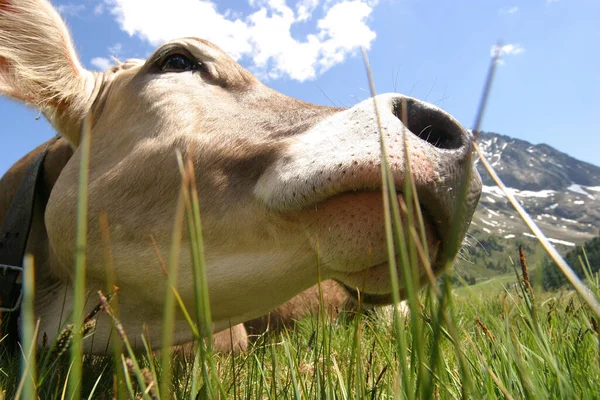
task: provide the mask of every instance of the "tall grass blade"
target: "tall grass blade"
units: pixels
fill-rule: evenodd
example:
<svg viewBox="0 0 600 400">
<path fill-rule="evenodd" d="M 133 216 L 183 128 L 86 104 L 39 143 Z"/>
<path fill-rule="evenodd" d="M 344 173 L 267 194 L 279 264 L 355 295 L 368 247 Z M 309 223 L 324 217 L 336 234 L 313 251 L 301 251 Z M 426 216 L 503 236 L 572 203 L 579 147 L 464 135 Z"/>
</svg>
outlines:
<svg viewBox="0 0 600 400">
<path fill-rule="evenodd" d="M 258 358 L 255 353 L 251 355 L 253 357 L 259 372 L 262 382 L 263 386 L 268 389 L 268 383 L 263 366 L 261 362 Z M 271 391 L 267 390 L 266 391 L 266 397 L 269 399 L 273 399 Z"/>
<path fill-rule="evenodd" d="M 394 208 L 390 202 L 396 200 L 395 190 L 388 161 L 387 150 L 381 122 L 381 118 L 377 104 L 376 93 L 366 50 L 363 47 L 362 52 L 374 106 L 380 137 L 381 162 L 382 178 L 382 192 L 388 260 L 390 275 L 390 282 L 392 299 L 394 306 L 394 329 L 398 354 L 400 358 L 400 373 L 403 385 L 405 395 L 410 399 L 414 398 L 413 381 L 404 365 L 407 359 L 405 333 L 402 324 L 403 319 L 395 305 L 399 304 L 400 300 L 399 294 L 400 290 L 396 260 L 396 251 L 394 243 L 394 233 L 391 213 L 398 209 L 397 204 Z M 399 248 L 398 248 L 401 265 L 408 266 L 408 252 L 406 248 L 406 243 L 403 239 L 403 231 L 401 221 L 397 214 L 396 223 Z"/>
<path fill-rule="evenodd" d="M 90 152 L 92 136 L 91 131 L 91 122 L 92 116 L 89 112 L 82 123 L 81 140 L 79 147 L 80 158 L 76 231 L 76 246 L 73 297 L 73 310 L 72 314 L 73 322 L 71 353 L 72 368 L 68 383 L 68 395 L 70 400 L 79 400 L 81 396 L 82 366 L 83 352 L 83 340 L 82 333 L 84 314 L 86 283 L 86 257 L 88 222 L 87 214 L 88 210 L 88 189 Z"/>
<path fill-rule="evenodd" d="M 495 383 L 507 400 L 515 400 L 513 398 L 504 384 L 497 376 L 493 371 L 481 353 L 477 348 L 475 344 L 466 331 L 465 333 L 465 337 L 469 343 L 472 347 L 476 355 L 480 362 L 485 368 L 487 372 L 491 378 Z"/>
<path fill-rule="evenodd" d="M 213 352 L 212 345 L 212 318 L 211 314 L 204 251 L 203 237 L 198 194 L 195 178 L 194 166 L 189 158 L 185 162 L 179 153 L 178 160 L 184 183 L 184 198 L 187 215 L 188 229 L 190 240 L 190 248 L 192 259 L 192 267 L 194 280 L 195 308 L 199 334 L 197 350 L 200 354 L 200 358 L 205 387 L 209 396 L 215 397 L 213 382 L 216 384 L 221 396 L 227 396 L 220 382 L 215 364 L 212 356 Z"/>
<path fill-rule="evenodd" d="M 199 337 L 199 332 L 197 326 L 193 321 L 188 310 L 183 301 L 176 287 L 171 285 L 171 290 L 176 301 L 183 316 L 191 330 L 194 337 L 195 338 Z M 168 270 L 164 262 L 156 241 L 153 235 L 151 238 L 153 244 L 154 250 L 160 265 L 166 277 L 169 275 Z"/>
<path fill-rule="evenodd" d="M 494 79 L 496 68 L 498 64 L 499 59 L 502 46 L 502 43 L 499 41 L 494 48 L 494 52 L 492 56 L 488 70 L 484 87 L 478 107 L 474 124 L 473 128 L 473 132 L 477 140 L 479 131 L 487 105 L 491 91 L 492 85 Z"/>
<path fill-rule="evenodd" d="M 178 196 L 171 240 L 171 246 L 168 265 L 168 275 L 166 281 L 163 314 L 163 328 L 161 342 L 161 369 L 162 373 L 161 378 L 160 391 L 161 397 L 168 398 L 171 388 L 171 367 L 173 334 L 175 318 L 175 297 L 171 288 L 177 286 L 177 276 L 180 259 L 180 254 L 182 235 L 183 223 L 185 211 L 185 194 L 183 186 Z M 182 186 L 186 185 L 183 182 Z"/>
<path fill-rule="evenodd" d="M 109 299 L 99 290 L 98 294 L 102 308 L 112 320 L 114 326 L 118 333 L 120 338 L 123 342 L 130 358 L 125 359 L 124 355 L 121 355 L 125 373 L 124 374 L 129 389 L 131 385 L 129 375 L 130 372 L 135 374 L 138 383 L 142 392 L 142 398 L 150 400 L 150 396 L 146 393 L 147 387 L 142 371 L 137 361 L 136 354 L 131 346 L 128 338 L 121 323 L 115 315 L 109 303 Z M 130 388 L 130 393 L 133 393 Z"/>
<path fill-rule="evenodd" d="M 289 347 L 289 339 L 287 336 L 283 341 L 283 346 L 286 358 L 287 364 L 289 368 L 290 373 L 294 392 L 294 400 L 301 400 L 302 398 L 300 389 L 300 385 L 297 378 L 296 371 L 296 366 L 294 361 L 291 355 Z"/>
<path fill-rule="evenodd" d="M 401 115 L 404 159 L 404 179 L 403 202 L 400 206 L 406 207 L 406 215 L 407 219 L 405 236 L 408 242 L 410 268 L 404 272 L 405 281 L 411 280 L 409 285 L 407 281 L 407 298 L 412 311 L 410 315 L 412 337 L 413 341 L 412 363 L 417 372 L 416 397 L 421 397 L 421 389 L 426 381 L 424 363 L 424 350 L 422 318 L 417 311 L 419 307 L 417 296 L 420 285 L 420 265 L 418 255 L 418 248 L 423 246 L 425 252 L 422 257 L 425 265 L 430 266 L 427 241 L 421 209 L 410 163 L 410 149 L 408 143 L 408 112 L 406 100 L 402 98 L 401 105 L 402 111 Z M 412 233 L 417 229 L 421 232 L 421 236 Z"/>
<path fill-rule="evenodd" d="M 333 365 L 333 369 L 334 369 L 339 387 L 339 390 L 340 398 L 346 400 L 348 399 L 348 395 L 347 390 L 345 386 L 343 376 L 341 372 L 338 364 L 335 358 L 332 358 L 331 361 Z"/>
<path fill-rule="evenodd" d="M 94 396 L 97 389 L 99 385 L 106 368 L 105 366 L 105 368 L 99 375 L 97 379 L 88 396 L 88 400 L 92 400 L 95 398 Z M 117 399 L 122 398 L 124 397 L 117 397 L 119 396 L 118 394 L 114 397 Z M 108 363 L 107 366 L 109 365 Z"/>
<path fill-rule="evenodd" d="M 107 213 L 102 213 L 99 219 L 99 223 L 104 254 L 104 263 L 106 267 L 106 285 L 105 289 L 108 294 L 114 290 L 117 285 L 115 274 L 115 270 L 111 245 L 109 223 Z M 110 340 L 117 333 L 111 330 L 111 336 L 107 345 L 111 346 L 113 360 L 113 371 L 115 375 L 116 385 L 115 389 L 116 393 L 114 394 L 117 399 L 125 398 L 126 389 L 124 379 L 124 375 L 120 360 L 123 349 L 122 342 L 117 338 Z M 113 309 L 116 316 L 119 317 L 119 305 L 118 296 L 115 296 L 113 303 Z"/>
<path fill-rule="evenodd" d="M 443 298 L 446 300 L 439 303 L 441 308 L 445 304 L 445 310 L 440 310 L 447 327 L 447 331 L 451 337 L 454 346 L 461 370 L 461 375 L 462 381 L 461 390 L 463 398 L 468 397 L 474 390 L 471 371 L 459 338 L 457 329 L 453 318 L 454 312 L 454 306 L 448 278 L 446 278 L 444 283 Z M 453 253 L 458 250 L 461 244 L 458 232 L 462 230 L 462 225 L 465 218 L 466 207 L 463 206 L 467 197 L 470 186 L 473 169 L 472 152 L 475 144 L 471 138 L 469 141 L 469 150 L 465 162 L 464 175 L 455 200 L 455 209 L 450 226 L 456 228 L 450 230 L 450 234 L 445 243 L 446 248 L 442 251 Z M 499 49 L 492 56 L 482 95 L 478 108 L 474 125 L 473 133 L 476 138 L 481 124 L 487 103 L 490 94 L 498 58 L 499 56 Z M 442 269 L 449 270 L 452 265 L 445 265 Z M 497 45 L 496 49 L 501 48 Z M 453 262 L 450 259 L 448 263 Z"/>
<path fill-rule="evenodd" d="M 72 363 L 71 363 L 67 372 L 63 386 L 61 396 L 61 400 L 63 400 L 67 398 L 68 384 L 70 382 L 69 379 L 70 378 L 73 365 Z"/>
<path fill-rule="evenodd" d="M 23 350 L 25 358 L 21 365 L 21 376 L 23 391 L 23 399 L 33 399 L 37 398 L 37 373 L 36 356 L 37 338 L 39 326 L 39 320 L 35 324 L 34 319 L 35 285 L 35 278 L 34 259 L 32 255 L 28 254 L 24 256 L 23 269 L 23 296 L 21 309 L 22 327 L 22 338 L 21 342 L 26 346 Z M 17 392 L 16 399 L 20 395 Z"/>
<path fill-rule="evenodd" d="M 128 368 L 125 357 L 122 353 L 121 357 L 121 361 L 123 370 L 126 371 L 124 375 L 125 381 L 125 383 L 130 395 L 130 398 L 136 398 L 136 393 L 135 393 L 131 379 L 128 373 L 127 372 Z"/>
</svg>

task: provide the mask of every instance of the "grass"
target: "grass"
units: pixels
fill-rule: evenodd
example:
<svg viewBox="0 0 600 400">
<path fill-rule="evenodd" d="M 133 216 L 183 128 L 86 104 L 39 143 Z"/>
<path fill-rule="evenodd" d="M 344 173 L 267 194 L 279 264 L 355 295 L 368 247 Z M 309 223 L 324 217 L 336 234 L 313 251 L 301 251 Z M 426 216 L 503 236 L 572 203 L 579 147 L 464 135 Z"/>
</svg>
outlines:
<svg viewBox="0 0 600 400">
<path fill-rule="evenodd" d="M 466 375 L 470 381 L 469 396 L 473 398 L 596 398 L 600 376 L 598 331 L 594 330 L 593 315 L 573 291 L 565 291 L 558 294 L 536 293 L 533 302 L 522 285 L 498 294 L 456 297 L 452 316 L 457 334 L 457 344 L 449 333 L 436 305 L 437 301 L 429 290 L 418 296 L 419 309 L 414 314 L 422 323 L 423 356 L 419 357 L 414 353 L 411 318 L 401 314 L 399 322 L 407 345 L 404 358 L 400 356 L 393 321 L 394 316 L 388 308 L 366 313 L 343 313 L 333 321 L 321 314 L 301 320 L 294 329 L 282 333 L 259 336 L 247 352 L 236 357 L 219 354 L 211 356 L 226 398 L 248 399 L 263 398 L 356 398 L 375 399 L 425 397 L 427 392 L 438 398 L 461 398 Z M 169 392 L 166 398 L 210 398 L 202 377 L 194 389 L 194 375 L 202 375 L 194 362 L 195 355 L 176 353 L 172 359 L 172 379 L 167 385 Z M 95 386 L 94 398 L 109 398 L 113 387 L 113 364 L 110 358 L 84 357 L 82 394 L 86 399 Z M 60 399 L 69 364 L 66 356 L 54 368 L 40 372 L 37 388 L 41 399 Z M 6 398 L 12 398 L 19 379 L 18 358 L 6 363 L 2 362 L 1 387 L 7 389 Z M 165 375 L 158 358 L 138 355 L 139 369 L 144 375 L 154 366 L 158 381 Z M 135 372 L 128 367 L 127 374 L 132 381 L 128 397 L 141 397 L 140 385 L 135 383 Z M 419 382 L 416 378 L 421 367 L 426 370 L 431 379 Z M 408 377 L 413 378 L 410 390 L 401 382 Z M 465 370 L 459 363 L 459 350 L 466 362 Z"/>
<path fill-rule="evenodd" d="M 82 355 L 83 328 L 89 320 L 83 320 L 85 255 L 85 222 L 79 224 L 74 323 L 62 337 L 67 341 L 72 337 L 71 353 L 57 351 L 56 346 L 41 350 L 36 358 L 33 343 L 37 333 L 32 311 L 34 293 L 32 276 L 25 276 L 27 298 L 24 304 L 24 356 L 0 356 L 0 399 L 13 397 L 50 399 L 109 398 L 181 399 L 228 398 L 236 399 L 277 398 L 311 399 L 466 398 L 597 398 L 600 379 L 598 324 L 598 277 L 589 276 L 591 291 L 570 274 L 568 265 L 559 264 L 576 288 L 576 292 L 541 293 L 529 284 L 526 261 L 513 273 L 518 283 L 495 294 L 464 289 L 461 297 L 455 294 L 446 276 L 436 281 L 428 259 L 422 219 L 413 182 L 407 179 L 402 190 L 404 199 L 399 204 L 385 152 L 386 147 L 382 137 L 382 181 L 391 284 L 398 305 L 398 289 L 402 288 L 411 312 L 406 314 L 396 307 L 371 311 L 344 312 L 333 321 L 324 311 L 298 322 L 295 329 L 258 336 L 248 351 L 238 356 L 212 353 L 209 302 L 206 285 L 200 213 L 192 165 L 180 157 L 182 183 L 173 231 L 171 254 L 165 267 L 167 293 L 165 301 L 162 345 L 166 347 L 158 357 L 151 351 L 152 345 L 143 338 L 147 351 L 143 354 L 133 354 L 129 340 L 106 296 L 100 292 L 101 309 L 112 317 L 126 352 L 110 357 Z M 190 238 L 196 298 L 192 314 L 185 308 L 176 289 L 179 247 L 183 229 L 187 229 Z M 190 353 L 170 352 L 174 308 L 178 306 L 186 317 L 197 346 Z M 79 219 L 85 219 L 86 184 L 80 187 Z M 82 152 L 81 182 L 85 183 L 88 152 Z M 415 271 L 423 269 L 430 285 L 419 291 L 421 277 Z M 482 101 L 484 105 L 491 85 L 490 78 Z M 459 201 L 467 188 L 458 191 Z M 460 238 L 450 238 L 457 246 Z M 481 120 L 483 106 L 476 120 Z M 551 256 L 560 258 L 549 249 Z"/>
</svg>

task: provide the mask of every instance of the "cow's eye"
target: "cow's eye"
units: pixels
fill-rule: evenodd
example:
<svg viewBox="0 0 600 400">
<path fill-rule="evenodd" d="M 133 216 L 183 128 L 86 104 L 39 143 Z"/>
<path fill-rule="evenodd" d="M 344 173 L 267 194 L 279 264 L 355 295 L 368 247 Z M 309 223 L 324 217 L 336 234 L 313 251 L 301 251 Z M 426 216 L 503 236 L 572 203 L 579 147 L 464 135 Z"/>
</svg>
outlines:
<svg viewBox="0 0 600 400">
<path fill-rule="evenodd" d="M 165 72 L 181 72 L 194 70 L 197 66 L 197 63 L 192 62 L 189 58 L 183 55 L 179 54 L 173 54 L 168 56 L 163 59 L 160 65 L 161 70 Z"/>
</svg>

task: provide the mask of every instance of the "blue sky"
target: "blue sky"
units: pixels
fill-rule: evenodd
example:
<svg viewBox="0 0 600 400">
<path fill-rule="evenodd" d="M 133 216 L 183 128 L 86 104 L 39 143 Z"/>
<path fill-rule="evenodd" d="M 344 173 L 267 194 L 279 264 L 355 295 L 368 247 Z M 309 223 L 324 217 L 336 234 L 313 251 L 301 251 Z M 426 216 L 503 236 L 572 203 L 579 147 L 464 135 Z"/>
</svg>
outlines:
<svg viewBox="0 0 600 400">
<path fill-rule="evenodd" d="M 89 69 L 103 69 L 111 56 L 144 58 L 162 41 L 182 35 L 207 37 L 227 50 L 268 85 L 288 95 L 319 104 L 349 106 L 369 96 L 366 75 L 359 49 L 361 45 L 368 47 L 376 88 L 379 93 L 396 91 L 435 103 L 454 115 L 465 126 L 471 128 L 489 61 L 491 47 L 500 39 L 505 47 L 482 128 L 537 143 L 546 143 L 579 159 L 599 165 L 600 134 L 597 124 L 600 112 L 600 2 L 593 0 L 447 0 L 249 0 L 227 1 L 187 0 L 160 1 L 150 0 L 54 0 L 55 4 L 67 20 L 82 62 Z M 36 120 L 36 111 L 2 98 L 0 102 L 0 116 L 3 145 L 0 149 L 0 174 L 9 168 L 17 159 L 55 133 L 43 118 Z"/>
</svg>

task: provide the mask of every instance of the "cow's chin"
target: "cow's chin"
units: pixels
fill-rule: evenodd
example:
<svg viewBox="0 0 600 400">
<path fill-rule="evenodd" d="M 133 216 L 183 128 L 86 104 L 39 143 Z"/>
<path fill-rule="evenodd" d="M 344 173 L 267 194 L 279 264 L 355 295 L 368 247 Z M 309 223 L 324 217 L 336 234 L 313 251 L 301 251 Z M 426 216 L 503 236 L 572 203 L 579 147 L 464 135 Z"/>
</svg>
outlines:
<svg viewBox="0 0 600 400">
<path fill-rule="evenodd" d="M 367 306 L 372 305 L 383 305 L 393 303 L 393 297 L 391 292 L 390 267 L 388 262 L 385 262 L 356 273 L 350 274 L 335 274 L 334 278 L 346 291 L 355 302 L 361 305 Z M 425 272 L 421 263 L 419 266 L 418 276 L 419 284 L 423 284 L 426 279 Z M 406 294 L 401 281 L 400 282 L 399 299 L 404 299 Z M 401 266 L 397 264 L 397 276 L 401 280 Z M 436 269 L 436 264 L 433 264 L 431 268 Z"/>
<path fill-rule="evenodd" d="M 390 293 L 390 273 L 383 207 L 383 198 L 381 192 L 353 192 L 339 194 L 315 205 L 313 210 L 306 212 L 305 217 L 309 223 L 307 232 L 320 261 L 323 274 L 342 283 L 353 297 L 360 297 L 361 302 L 375 304 L 390 303 L 392 299 Z M 440 264 L 436 257 L 440 240 L 435 226 L 427 214 L 426 210 L 422 210 L 430 264 L 434 272 Z M 422 283 L 425 276 L 424 266 L 421 259 L 423 255 L 421 250 L 418 262 L 411 268 L 418 268 L 417 275 Z M 408 224 L 408 217 L 402 216 L 403 226 Z M 399 276 L 401 269 L 400 260 L 396 257 Z M 397 194 L 398 200 L 403 200 L 403 195 Z M 414 232 L 419 232 L 419 227 Z M 421 237 L 420 232 L 416 236 Z"/>
</svg>

